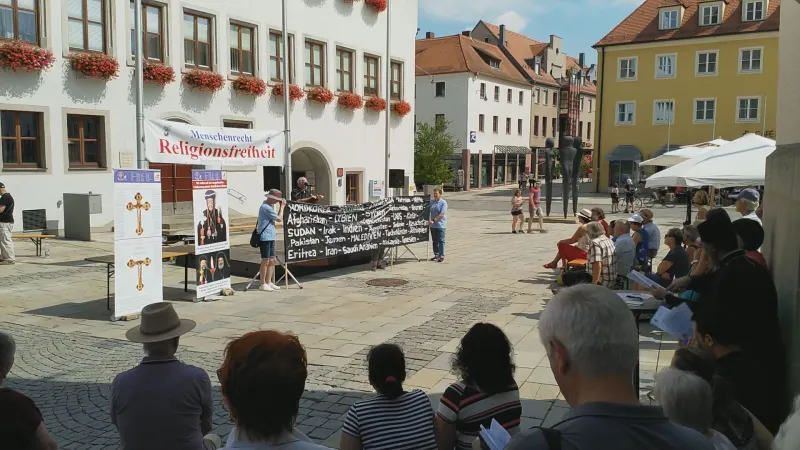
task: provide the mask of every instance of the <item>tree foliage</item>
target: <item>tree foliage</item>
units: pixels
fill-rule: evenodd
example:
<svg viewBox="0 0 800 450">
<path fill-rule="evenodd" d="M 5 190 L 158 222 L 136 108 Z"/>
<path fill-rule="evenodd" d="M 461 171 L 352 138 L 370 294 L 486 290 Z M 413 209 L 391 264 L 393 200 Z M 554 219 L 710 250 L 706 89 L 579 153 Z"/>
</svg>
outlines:
<svg viewBox="0 0 800 450">
<path fill-rule="evenodd" d="M 427 185 L 439 185 L 453 180 L 453 172 L 449 165 L 448 159 L 460 148 L 460 142 L 447 132 L 449 121 L 438 121 L 434 124 L 418 123 L 415 139 L 414 164 L 415 182 Z"/>
</svg>

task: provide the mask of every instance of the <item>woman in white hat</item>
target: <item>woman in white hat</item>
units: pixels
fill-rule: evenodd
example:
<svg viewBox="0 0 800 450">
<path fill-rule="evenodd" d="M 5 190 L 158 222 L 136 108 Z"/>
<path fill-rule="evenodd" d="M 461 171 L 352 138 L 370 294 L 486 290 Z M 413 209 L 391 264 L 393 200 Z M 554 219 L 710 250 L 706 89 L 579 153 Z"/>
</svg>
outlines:
<svg viewBox="0 0 800 450">
<path fill-rule="evenodd" d="M 551 269 L 557 268 L 558 261 L 564 261 L 568 262 L 573 260 L 586 259 L 590 241 L 587 234 L 586 225 L 592 221 L 592 212 L 587 209 L 582 209 L 578 214 L 579 226 L 571 238 L 562 240 L 557 243 L 558 252 L 554 258 L 550 263 L 544 265 L 544 268 Z"/>
</svg>

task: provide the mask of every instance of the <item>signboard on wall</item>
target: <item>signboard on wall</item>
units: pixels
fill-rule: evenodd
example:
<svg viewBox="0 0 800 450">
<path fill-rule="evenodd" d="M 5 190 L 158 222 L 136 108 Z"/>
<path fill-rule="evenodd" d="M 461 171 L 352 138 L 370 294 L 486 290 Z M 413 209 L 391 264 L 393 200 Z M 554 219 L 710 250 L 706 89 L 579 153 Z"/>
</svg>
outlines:
<svg viewBox="0 0 800 450">
<path fill-rule="evenodd" d="M 162 218 L 161 195 L 161 174 L 159 170 L 127 170 L 115 169 L 113 173 L 114 181 L 114 216 L 115 292 L 114 317 L 121 317 L 140 313 L 143 307 L 149 304 L 163 301 L 162 258 Z"/>
<path fill-rule="evenodd" d="M 369 197 L 383 197 L 385 190 L 385 181 L 381 180 L 370 180 L 369 185 Z"/>
<path fill-rule="evenodd" d="M 151 162 L 160 163 L 198 165 L 218 164 L 229 165 L 283 166 L 285 162 L 285 134 L 281 131 L 215 127 L 202 127 L 171 121 L 151 119 L 145 119 L 144 126 L 146 159 Z"/>
<path fill-rule="evenodd" d="M 227 183 L 226 172 L 217 170 L 192 170 L 192 175 L 194 222 L 195 226 L 195 241 L 197 296 L 198 300 L 211 295 L 218 295 L 222 289 L 231 288 L 230 271 L 230 240 Z"/>
<path fill-rule="evenodd" d="M 469 134 L 469 139 L 470 143 L 476 143 L 477 141 L 477 132 L 473 131 L 470 131 Z"/>
</svg>

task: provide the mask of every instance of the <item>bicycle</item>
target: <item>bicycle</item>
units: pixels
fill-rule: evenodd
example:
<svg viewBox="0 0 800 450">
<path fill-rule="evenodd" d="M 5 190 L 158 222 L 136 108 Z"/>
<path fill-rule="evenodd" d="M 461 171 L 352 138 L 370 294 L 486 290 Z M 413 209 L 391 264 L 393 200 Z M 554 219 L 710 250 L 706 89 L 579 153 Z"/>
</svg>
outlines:
<svg viewBox="0 0 800 450">
<path fill-rule="evenodd" d="M 635 194 L 631 207 L 631 208 L 625 208 L 627 207 L 625 195 L 620 196 L 618 203 L 618 212 L 624 213 L 626 209 L 631 213 L 634 213 L 639 210 L 643 209 L 643 203 L 642 198 Z"/>
<path fill-rule="evenodd" d="M 642 203 L 646 208 L 651 208 L 657 203 L 667 208 L 674 208 L 676 205 L 676 198 L 678 198 L 673 195 L 668 201 L 669 195 L 662 195 L 660 191 L 654 191 L 642 198 Z"/>
</svg>

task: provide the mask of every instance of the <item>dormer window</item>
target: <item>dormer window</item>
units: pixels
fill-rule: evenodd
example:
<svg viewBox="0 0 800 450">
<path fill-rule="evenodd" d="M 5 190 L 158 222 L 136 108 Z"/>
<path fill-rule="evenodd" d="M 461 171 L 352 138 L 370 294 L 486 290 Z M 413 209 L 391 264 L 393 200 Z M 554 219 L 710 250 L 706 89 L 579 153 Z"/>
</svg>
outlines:
<svg viewBox="0 0 800 450">
<path fill-rule="evenodd" d="M 491 67 L 499 69 L 500 62 L 498 60 L 490 59 L 488 62 Z"/>
<path fill-rule="evenodd" d="M 537 75 L 540 75 L 541 73 L 541 58 L 540 56 L 536 56 L 534 59 L 534 70 Z"/>
<path fill-rule="evenodd" d="M 766 0 L 747 0 L 744 2 L 743 13 L 743 21 L 749 22 L 752 21 L 760 21 L 765 19 Z"/>
<path fill-rule="evenodd" d="M 722 3 L 710 3 L 706 4 L 700 4 L 700 26 L 709 26 L 718 25 L 721 23 L 722 15 Z"/>
<path fill-rule="evenodd" d="M 660 15 L 659 30 L 666 30 L 677 29 L 681 22 L 681 7 L 675 8 L 660 8 Z"/>
</svg>

